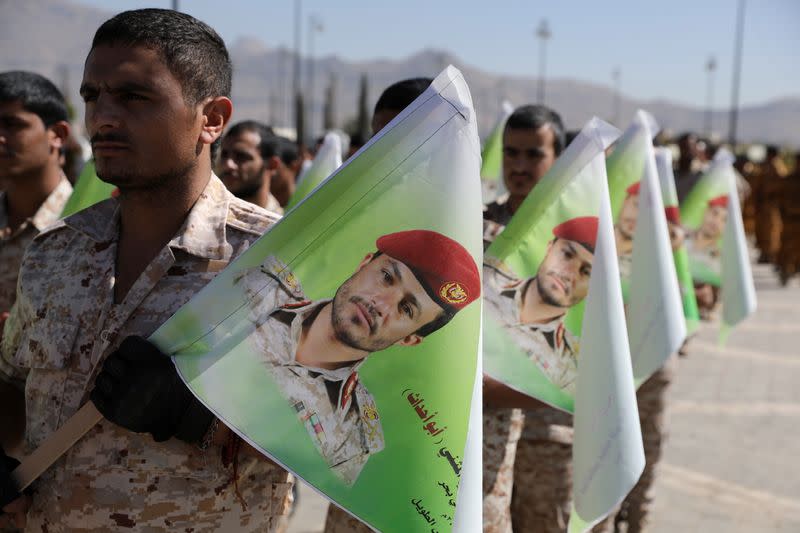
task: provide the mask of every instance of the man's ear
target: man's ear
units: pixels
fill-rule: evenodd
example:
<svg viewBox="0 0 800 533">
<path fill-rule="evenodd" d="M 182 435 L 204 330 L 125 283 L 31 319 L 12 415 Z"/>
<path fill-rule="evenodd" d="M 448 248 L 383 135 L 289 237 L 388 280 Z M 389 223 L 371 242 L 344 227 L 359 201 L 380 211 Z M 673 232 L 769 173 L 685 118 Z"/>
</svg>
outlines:
<svg viewBox="0 0 800 533">
<path fill-rule="evenodd" d="M 207 102 L 203 107 L 203 124 L 199 140 L 203 144 L 211 145 L 215 141 L 221 136 L 226 125 L 230 120 L 233 110 L 233 106 L 231 100 L 224 96 L 218 96 Z"/>
<path fill-rule="evenodd" d="M 415 333 L 412 333 L 394 343 L 394 345 L 399 346 L 414 346 L 420 344 L 425 338 Z"/>
<path fill-rule="evenodd" d="M 373 253 L 369 253 L 365 255 L 365 256 L 359 264 L 357 268 L 357 271 L 359 271 L 371 261 L 374 255 Z"/>
<path fill-rule="evenodd" d="M 274 171 L 278 169 L 280 165 L 281 161 L 279 157 L 277 155 L 273 155 L 267 160 L 266 165 L 267 169 Z"/>
<path fill-rule="evenodd" d="M 51 132 L 50 139 L 50 146 L 52 150 L 59 151 L 66 146 L 67 140 L 70 134 L 71 127 L 67 121 L 58 121 L 47 128 Z"/>
</svg>

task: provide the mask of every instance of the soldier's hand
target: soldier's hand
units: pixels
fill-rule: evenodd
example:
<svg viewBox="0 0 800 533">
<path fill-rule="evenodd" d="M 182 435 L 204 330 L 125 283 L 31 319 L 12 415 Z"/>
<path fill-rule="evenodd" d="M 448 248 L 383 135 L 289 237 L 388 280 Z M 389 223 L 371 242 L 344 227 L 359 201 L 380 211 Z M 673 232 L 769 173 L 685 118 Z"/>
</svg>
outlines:
<svg viewBox="0 0 800 533">
<path fill-rule="evenodd" d="M 118 425 L 137 433 L 151 433 L 155 441 L 162 442 L 174 436 L 187 442 L 199 442 L 206 433 L 213 419 L 213 414 L 196 399 L 181 380 L 171 360 L 154 345 L 141 337 L 133 336 L 125 338 L 118 349 L 110 354 L 104 362 L 102 370 L 98 375 L 90 398 L 104 417 Z"/>
</svg>

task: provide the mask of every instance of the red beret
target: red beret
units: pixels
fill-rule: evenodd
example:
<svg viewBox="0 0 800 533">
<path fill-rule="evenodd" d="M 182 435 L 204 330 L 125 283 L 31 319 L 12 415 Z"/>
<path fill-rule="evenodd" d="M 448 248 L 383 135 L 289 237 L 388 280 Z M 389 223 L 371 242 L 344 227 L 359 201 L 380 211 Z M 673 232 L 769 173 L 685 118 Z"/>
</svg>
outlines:
<svg viewBox="0 0 800 533">
<path fill-rule="evenodd" d="M 709 207 L 726 207 L 727 209 L 728 203 L 728 195 L 723 195 L 714 198 L 709 201 L 708 204 Z"/>
<path fill-rule="evenodd" d="M 670 222 L 676 224 L 680 224 L 680 211 L 678 206 L 666 206 L 665 209 L 666 219 Z"/>
<path fill-rule="evenodd" d="M 454 240 L 434 231 L 424 230 L 409 230 L 385 235 L 378 238 L 376 244 L 378 250 L 402 262 L 412 270 L 431 298 L 444 308 L 460 310 L 481 295 L 481 285 L 479 271 L 473 258 L 463 246 Z"/>
<path fill-rule="evenodd" d="M 639 181 L 638 181 L 627 188 L 626 191 L 629 196 L 634 196 L 639 194 L 641 182 Z"/>
<path fill-rule="evenodd" d="M 566 221 L 553 228 L 553 234 L 558 238 L 577 242 L 585 247 L 594 254 L 599 218 L 594 216 L 587 216 L 585 217 L 577 217 Z"/>
</svg>

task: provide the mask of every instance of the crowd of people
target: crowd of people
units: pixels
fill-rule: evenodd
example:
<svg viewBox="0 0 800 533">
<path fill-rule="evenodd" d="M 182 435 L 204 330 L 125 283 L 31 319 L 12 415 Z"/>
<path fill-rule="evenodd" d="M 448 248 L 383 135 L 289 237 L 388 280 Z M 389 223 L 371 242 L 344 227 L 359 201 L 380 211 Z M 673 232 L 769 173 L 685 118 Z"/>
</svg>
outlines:
<svg viewBox="0 0 800 533">
<path fill-rule="evenodd" d="M 249 119 L 231 124 L 231 61 L 224 43 L 211 27 L 187 15 L 167 10 L 148 9 L 121 13 L 102 24 L 91 43 L 80 92 L 86 104 L 85 122 L 98 177 L 118 187 L 120 194 L 63 220 L 59 218 L 78 173 L 74 158 L 76 144 L 63 95 L 48 79 L 31 72 L 0 72 L 0 320 L 3 324 L 0 360 L 0 524 L 9 530 L 44 531 L 178 530 L 193 531 L 282 531 L 292 504 L 291 475 L 246 444 L 191 395 L 159 349 L 144 339 L 278 219 L 292 196 L 303 161 L 314 155 L 301 144 L 277 134 L 269 125 Z M 484 377 L 484 532 L 565 531 L 571 503 L 572 416 Z M 790 169 L 786 156 L 770 145 L 762 162 L 738 157 L 745 230 L 754 237 L 760 262 L 773 264 L 784 285 L 800 268 L 800 166 Z M 558 111 L 539 105 L 522 105 L 508 118 L 503 135 L 503 179 L 507 194 L 484 207 L 484 240 L 490 243 L 570 142 Z M 616 513 L 594 527 L 594 531 L 643 531 L 652 505 L 654 477 L 663 442 L 665 396 L 676 362 L 674 357 L 637 390 L 647 465 L 643 476 Z M 33 490 L 20 493 L 10 474 L 20 458 L 29 454 L 91 398 L 105 418 L 35 483 Z M 674 146 L 678 153 L 674 169 L 679 200 L 683 200 L 711 161 L 717 146 L 688 132 L 676 139 L 656 138 L 656 144 Z M 414 78 L 389 86 L 377 101 L 371 122 L 374 135 L 430 85 L 430 78 Z M 325 530 L 332 533 L 370 530 L 342 510 L 331 504 Z M 696 287 L 703 317 L 713 317 L 718 291 Z"/>
</svg>

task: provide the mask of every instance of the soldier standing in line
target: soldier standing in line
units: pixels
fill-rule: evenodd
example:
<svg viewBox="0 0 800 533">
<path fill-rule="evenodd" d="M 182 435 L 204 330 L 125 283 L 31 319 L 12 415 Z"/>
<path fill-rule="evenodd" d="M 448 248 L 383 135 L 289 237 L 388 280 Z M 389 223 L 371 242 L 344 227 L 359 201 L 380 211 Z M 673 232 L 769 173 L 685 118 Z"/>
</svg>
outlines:
<svg viewBox="0 0 800 533">
<path fill-rule="evenodd" d="M 273 531 L 288 505 L 287 473 L 247 446 L 216 420 L 182 383 L 172 362 L 145 339 L 275 221 L 275 215 L 232 196 L 212 172 L 211 149 L 231 117 L 231 62 L 223 41 L 211 27 L 183 13 L 170 10 L 146 9 L 121 13 L 102 24 L 95 35 L 87 58 L 80 92 L 86 104 L 86 129 L 90 133 L 98 177 L 119 187 L 119 196 L 99 203 L 51 226 L 32 241 L 21 267 L 16 303 L 7 321 L 0 354 L 0 380 L 14 386 L 26 399 L 25 452 L 31 453 L 90 398 L 105 417 L 34 483 L 35 495 L 30 503 L 16 493 L 4 460 L 0 463 L 0 507 L 19 523 L 27 518 L 27 531 L 175 531 Z"/>
<path fill-rule="evenodd" d="M 271 183 L 281 163 L 279 155 L 280 141 L 268 126 L 256 121 L 243 121 L 232 126 L 222 139 L 220 155 L 217 164 L 217 173 L 227 188 L 237 197 L 278 214 L 282 214 L 283 210 L 279 202 L 271 193 Z"/>
<path fill-rule="evenodd" d="M 779 273 L 782 285 L 786 286 L 791 277 L 800 271 L 800 152 L 795 155 L 795 168 L 793 173 L 786 178 L 780 198 L 779 206 L 783 223 L 783 227 L 780 250 L 778 256 Z"/>
<path fill-rule="evenodd" d="M 756 243 L 761 252 L 758 260 L 760 264 L 776 263 L 781 239 L 781 215 L 779 206 L 784 178 L 788 173 L 785 165 L 780 157 L 778 147 L 768 145 L 766 159 L 762 165 L 758 187 L 754 192 L 756 209 Z"/>
<path fill-rule="evenodd" d="M 516 391 L 487 376 L 484 376 L 483 506 L 484 530 L 489 533 L 509 533 L 512 529 L 511 505 L 515 471 L 514 466 L 524 421 L 523 409 L 548 408 L 571 424 L 570 416 Z M 549 170 L 566 145 L 563 123 L 557 112 L 544 106 L 526 105 L 515 110 L 507 121 L 503 135 L 503 177 L 507 190 L 514 191 L 514 199 L 499 200 L 488 205 L 484 211 L 484 243 L 486 247 L 503 229 L 524 199 Z"/>
<path fill-rule="evenodd" d="M 693 187 L 700 179 L 704 169 L 704 165 L 699 156 L 698 139 L 696 135 L 692 133 L 684 133 L 678 139 L 678 145 L 680 153 L 679 157 L 675 163 L 674 174 L 677 194 L 679 203 L 682 204 Z"/>
<path fill-rule="evenodd" d="M 376 240 L 377 251 L 366 255 L 353 274 L 337 290 L 334 298 L 317 301 L 307 300 L 295 275 L 275 257 L 267 258 L 263 264 L 237 274 L 233 283 L 242 287 L 250 302 L 249 320 L 256 330 L 247 337 L 255 353 L 262 354 L 275 383 L 294 409 L 319 451 L 335 474 L 348 486 L 354 484 L 371 455 L 384 449 L 383 431 L 374 398 L 359 379 L 358 370 L 371 354 L 393 346 L 416 346 L 449 322 L 455 314 L 480 296 L 480 277 L 475 262 L 463 246 L 442 234 L 427 230 L 409 230 L 382 236 Z"/>
</svg>

